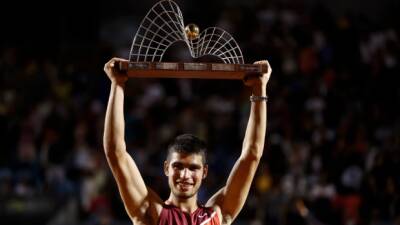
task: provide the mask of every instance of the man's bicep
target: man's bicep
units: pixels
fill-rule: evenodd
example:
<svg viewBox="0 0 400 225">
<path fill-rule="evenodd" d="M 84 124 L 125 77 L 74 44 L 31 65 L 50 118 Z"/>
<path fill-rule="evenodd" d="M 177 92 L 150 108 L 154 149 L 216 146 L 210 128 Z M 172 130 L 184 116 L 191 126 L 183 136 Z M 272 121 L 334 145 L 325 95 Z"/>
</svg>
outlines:
<svg viewBox="0 0 400 225">
<path fill-rule="evenodd" d="M 221 208 L 221 212 L 223 217 L 234 219 L 238 215 L 242 208 L 247 198 L 255 172 L 257 168 L 258 162 L 248 158 L 243 158 L 241 157 L 235 164 L 230 174 L 226 184 L 224 188 L 217 192 L 210 200 L 216 204 Z"/>
<path fill-rule="evenodd" d="M 219 206 L 221 203 L 224 197 L 223 195 L 224 193 L 224 189 L 226 187 L 224 187 L 220 189 L 207 201 L 207 202 L 205 206 L 208 207 L 212 207 Z"/>
<path fill-rule="evenodd" d="M 120 194 L 123 201 L 126 209 L 130 217 L 143 216 L 138 214 L 143 214 L 143 207 L 147 205 L 152 204 L 153 202 L 157 203 L 162 200 L 154 193 L 150 192 L 143 179 L 137 166 L 131 156 L 126 152 L 124 152 L 120 155 L 113 158 L 108 157 L 108 161 L 112 170 L 112 172 L 117 183 Z"/>
</svg>

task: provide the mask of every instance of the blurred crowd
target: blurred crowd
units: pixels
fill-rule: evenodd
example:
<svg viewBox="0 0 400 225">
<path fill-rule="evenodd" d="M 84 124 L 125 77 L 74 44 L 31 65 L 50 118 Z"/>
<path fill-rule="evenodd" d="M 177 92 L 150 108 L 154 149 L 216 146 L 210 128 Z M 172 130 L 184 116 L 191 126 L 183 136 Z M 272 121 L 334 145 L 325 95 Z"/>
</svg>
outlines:
<svg viewBox="0 0 400 225">
<path fill-rule="evenodd" d="M 400 73 L 400 29 L 375 23 L 364 16 L 349 14 L 335 17 L 326 7 L 318 6 L 308 9 L 295 5 L 261 4 L 250 6 L 236 6 L 224 7 L 210 24 L 223 28 L 236 37 L 247 63 L 267 58 L 274 70 L 268 86 L 268 128 L 265 152 L 245 206 L 234 224 L 264 224 L 389 225 L 400 224 L 400 89 L 396 78 Z M 0 46 L 0 140 L 1 144 L 0 171 L 0 217 L 2 221 L 18 224 L 47 224 L 51 225 L 74 224 L 130 224 L 104 156 L 102 144 L 103 124 L 110 83 L 102 69 L 109 58 L 127 50 L 115 45 L 111 39 L 123 40 L 124 26 L 112 30 L 114 36 L 109 34 L 111 22 L 98 29 L 104 38 L 93 45 L 95 57 L 75 57 L 78 53 L 61 57 L 45 56 L 36 57 L 18 46 Z M 249 112 L 249 92 L 240 81 L 169 79 L 130 79 L 126 88 L 125 111 L 127 149 L 135 159 L 147 184 L 164 198 L 170 193 L 162 169 L 167 144 L 178 134 L 194 133 L 208 142 L 210 173 L 198 196 L 203 201 L 223 185 L 234 162 L 239 155 Z"/>
</svg>

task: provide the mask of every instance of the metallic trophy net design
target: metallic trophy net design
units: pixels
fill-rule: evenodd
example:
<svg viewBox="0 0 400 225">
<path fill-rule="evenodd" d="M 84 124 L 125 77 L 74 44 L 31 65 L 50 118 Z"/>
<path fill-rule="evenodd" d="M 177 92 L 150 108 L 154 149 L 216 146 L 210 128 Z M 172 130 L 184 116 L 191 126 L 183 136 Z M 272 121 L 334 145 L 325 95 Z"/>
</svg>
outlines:
<svg viewBox="0 0 400 225">
<path fill-rule="evenodd" d="M 181 41 L 185 42 L 192 57 L 197 58 L 207 55 L 215 56 L 219 58 L 225 63 L 230 63 L 243 64 L 243 58 L 241 50 L 232 36 L 227 32 L 220 28 L 214 27 L 210 27 L 204 30 L 199 34 L 190 35 L 185 28 L 182 14 L 177 4 L 170 0 L 163 0 L 153 6 L 142 21 L 133 40 L 129 61 L 134 62 L 161 62 L 163 56 L 166 50 L 173 44 Z M 195 29 L 199 30 L 195 25 L 191 24 Z"/>
<path fill-rule="evenodd" d="M 215 27 L 210 27 L 200 32 L 196 24 L 192 24 L 184 25 L 182 13 L 176 3 L 171 0 L 162 0 L 154 5 L 149 11 L 142 21 L 135 35 L 129 55 L 129 61 L 122 61 L 117 64 L 117 68 L 122 72 L 126 72 L 129 77 L 154 78 L 188 78 L 211 79 L 243 79 L 247 73 L 263 73 L 268 70 L 268 66 L 259 64 L 245 64 L 241 50 L 234 38 L 227 32 L 222 29 Z M 195 59 L 205 56 L 213 56 L 218 58 L 224 63 L 188 62 L 162 62 L 163 57 L 168 48 L 176 42 L 184 42 L 188 48 L 191 57 Z"/>
</svg>

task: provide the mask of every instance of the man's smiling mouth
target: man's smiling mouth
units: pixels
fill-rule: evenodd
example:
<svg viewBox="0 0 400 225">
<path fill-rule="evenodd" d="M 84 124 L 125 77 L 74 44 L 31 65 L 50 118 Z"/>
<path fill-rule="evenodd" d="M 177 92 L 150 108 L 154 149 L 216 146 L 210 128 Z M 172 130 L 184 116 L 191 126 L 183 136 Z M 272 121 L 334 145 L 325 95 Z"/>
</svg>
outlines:
<svg viewBox="0 0 400 225">
<path fill-rule="evenodd" d="M 180 189 L 184 191 L 192 187 L 193 186 L 195 185 L 193 183 L 185 182 L 178 182 L 177 185 Z"/>
</svg>

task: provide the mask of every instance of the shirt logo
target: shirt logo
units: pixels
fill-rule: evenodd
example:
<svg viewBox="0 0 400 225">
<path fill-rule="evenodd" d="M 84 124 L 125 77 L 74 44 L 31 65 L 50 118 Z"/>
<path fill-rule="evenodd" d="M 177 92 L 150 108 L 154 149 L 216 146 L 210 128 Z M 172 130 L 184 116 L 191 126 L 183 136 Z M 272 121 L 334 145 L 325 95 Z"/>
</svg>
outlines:
<svg viewBox="0 0 400 225">
<path fill-rule="evenodd" d="M 199 218 L 203 218 L 208 215 L 207 214 L 207 213 L 202 214 L 204 215 L 198 215 Z"/>
</svg>

